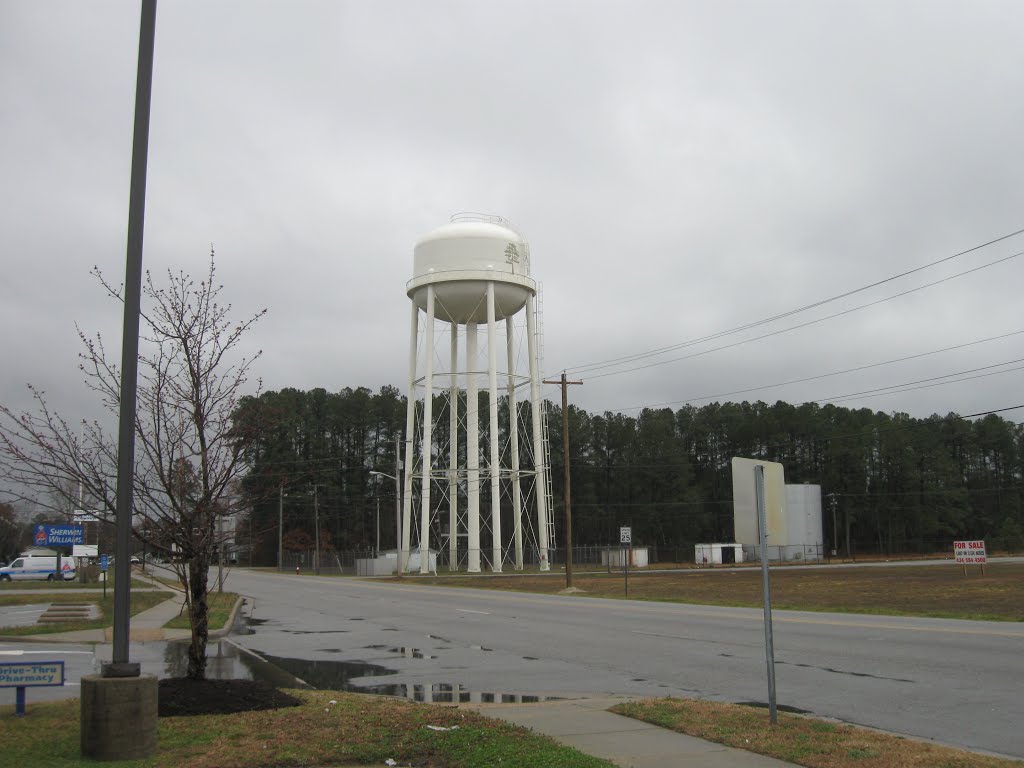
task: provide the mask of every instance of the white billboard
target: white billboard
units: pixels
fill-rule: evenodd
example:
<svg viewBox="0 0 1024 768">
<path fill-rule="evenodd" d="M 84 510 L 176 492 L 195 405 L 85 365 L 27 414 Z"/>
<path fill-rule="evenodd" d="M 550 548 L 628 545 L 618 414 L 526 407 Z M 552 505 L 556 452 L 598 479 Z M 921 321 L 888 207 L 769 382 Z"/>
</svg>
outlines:
<svg viewBox="0 0 1024 768">
<path fill-rule="evenodd" d="M 787 520 L 784 506 L 785 486 L 783 464 L 775 462 L 734 457 L 732 463 L 735 541 L 740 544 L 758 546 L 760 542 L 756 501 L 756 490 L 754 472 L 756 466 L 764 466 L 765 506 L 767 525 L 767 540 L 769 545 L 785 544 L 787 537 Z"/>
</svg>

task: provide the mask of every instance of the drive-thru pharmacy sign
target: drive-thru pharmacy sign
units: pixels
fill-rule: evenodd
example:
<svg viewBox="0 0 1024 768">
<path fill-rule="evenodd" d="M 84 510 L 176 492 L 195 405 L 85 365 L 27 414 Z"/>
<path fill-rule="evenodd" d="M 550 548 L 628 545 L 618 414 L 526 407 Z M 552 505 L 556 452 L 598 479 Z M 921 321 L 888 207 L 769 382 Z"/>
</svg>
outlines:
<svg viewBox="0 0 1024 768">
<path fill-rule="evenodd" d="M 25 712 L 26 687 L 62 686 L 64 682 L 64 661 L 37 661 L 28 662 L 0 663 L 0 688 L 16 688 L 15 716 L 23 716 Z"/>
</svg>

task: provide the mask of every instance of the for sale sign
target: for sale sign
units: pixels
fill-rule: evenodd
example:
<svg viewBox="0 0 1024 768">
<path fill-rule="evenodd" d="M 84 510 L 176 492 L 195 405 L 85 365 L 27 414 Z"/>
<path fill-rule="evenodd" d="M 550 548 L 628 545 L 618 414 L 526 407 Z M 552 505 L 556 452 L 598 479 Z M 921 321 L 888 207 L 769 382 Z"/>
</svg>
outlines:
<svg viewBox="0 0 1024 768">
<path fill-rule="evenodd" d="M 987 562 L 985 545 L 984 541 L 954 541 L 954 548 L 955 559 L 957 564 L 976 564 L 983 565 Z"/>
</svg>

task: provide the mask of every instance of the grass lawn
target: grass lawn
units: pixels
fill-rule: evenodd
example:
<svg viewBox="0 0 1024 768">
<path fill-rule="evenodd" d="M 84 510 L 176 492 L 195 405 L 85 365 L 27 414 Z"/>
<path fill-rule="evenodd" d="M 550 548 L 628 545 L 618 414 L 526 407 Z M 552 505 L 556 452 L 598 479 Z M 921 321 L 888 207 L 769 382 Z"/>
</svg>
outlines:
<svg viewBox="0 0 1024 768">
<path fill-rule="evenodd" d="M 102 629 L 111 625 L 114 608 L 114 592 L 110 587 L 105 598 L 97 593 L 70 592 L 64 593 L 43 593 L 28 595 L 5 595 L 0 589 L 0 605 L 7 606 L 45 603 L 92 602 L 99 608 L 99 618 L 91 621 L 81 621 L 39 624 L 16 627 L 0 627 L 0 638 L 48 634 L 93 629 Z M 133 591 L 130 602 L 130 612 L 134 615 L 165 601 L 171 595 L 164 591 Z"/>
<path fill-rule="evenodd" d="M 66 590 L 72 592 L 83 590 L 102 590 L 103 584 L 99 581 L 91 581 L 84 583 L 76 579 L 74 580 L 56 580 L 52 581 L 36 580 L 0 581 L 0 595 L 7 591 L 36 591 L 57 592 Z M 132 588 L 149 588 L 153 586 L 147 581 L 139 579 L 133 576 L 131 580 Z M 113 591 L 115 568 L 110 568 L 108 572 L 107 591 Z"/>
<path fill-rule="evenodd" d="M 655 699 L 624 704 L 612 708 L 614 712 L 692 736 L 765 755 L 810 768 L 999 768 L 1023 765 L 1018 761 L 1001 759 L 822 720 L 779 712 L 777 724 L 771 726 L 766 710 L 741 705 L 678 699 Z"/>
<path fill-rule="evenodd" d="M 950 564 L 920 566 L 827 568 L 779 567 L 771 569 L 772 602 L 775 609 L 917 616 L 964 619 L 1024 621 L 1024 564 L 990 562 L 983 577 L 977 567 L 969 568 L 966 577 L 961 566 Z M 761 572 L 759 568 L 729 569 L 706 568 L 656 573 L 632 570 L 629 575 L 629 599 L 650 600 L 726 606 L 761 607 Z M 407 583 L 532 592 L 554 594 L 565 588 L 564 572 L 541 575 L 409 577 L 401 580 Z M 623 573 L 576 573 L 573 585 L 585 591 L 580 596 L 624 598 Z"/>
<path fill-rule="evenodd" d="M 207 599 L 207 603 L 209 611 L 208 626 L 212 629 L 219 629 L 226 624 L 237 601 L 238 594 L 229 592 L 209 592 Z M 187 609 L 181 612 L 178 617 L 165 624 L 166 628 L 190 629 Z"/>
<path fill-rule="evenodd" d="M 525 768 L 608 768 L 613 764 L 583 754 L 523 729 L 455 708 L 413 704 L 403 700 L 326 691 L 287 691 L 305 703 L 299 707 L 228 715 L 160 718 L 157 753 L 147 760 L 117 762 L 120 768 L 156 766 L 163 768 L 276 768 L 282 766 L 381 766 L 390 758 L 400 765 L 429 766 L 433 768 L 487 768 L 503 765 Z M 26 717 L 14 719 L 12 706 L 0 707 L 0 740 L 3 766 L 45 765 L 49 768 L 84 768 L 97 763 L 80 757 L 79 701 L 28 704 Z"/>
</svg>

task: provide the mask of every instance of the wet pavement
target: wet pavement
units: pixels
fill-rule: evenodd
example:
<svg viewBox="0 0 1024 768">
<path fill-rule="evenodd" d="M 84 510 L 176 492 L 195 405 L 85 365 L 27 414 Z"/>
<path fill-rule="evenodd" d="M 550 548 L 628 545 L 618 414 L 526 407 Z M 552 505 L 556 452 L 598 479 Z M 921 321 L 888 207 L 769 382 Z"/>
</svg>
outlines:
<svg viewBox="0 0 1024 768">
<path fill-rule="evenodd" d="M 478 660 L 463 654 L 478 656 L 495 653 L 491 648 L 477 645 L 457 650 L 444 636 L 422 635 L 422 647 L 376 642 L 352 647 L 339 636 L 370 635 L 379 639 L 379 633 L 398 631 L 365 623 L 357 630 L 296 630 L 249 616 L 249 607 L 243 603 L 228 636 L 207 643 L 207 677 L 214 679 L 251 679 L 279 687 L 310 688 L 392 696 L 428 703 L 519 704 L 558 700 L 561 696 L 525 691 L 471 688 L 458 680 L 446 666 L 456 659 L 462 669 Z M 103 664 L 112 661 L 112 645 L 102 641 L 102 631 L 89 631 L 94 642 L 45 642 L 43 636 L 21 642 L 16 637 L 0 642 L 0 660 L 61 660 L 65 662 L 65 685 L 60 688 L 32 689 L 29 699 L 39 701 L 78 697 L 81 677 L 100 673 Z M 131 660 L 140 664 L 141 672 L 161 678 L 183 677 L 187 672 L 189 643 L 184 639 L 131 642 Z M 274 634 L 316 636 L 314 659 L 260 652 L 259 646 L 276 647 L 281 639 Z M 31 625 L 45 611 L 47 603 L 36 606 L 20 606 L 17 618 L 9 612 L 1 617 L 7 626 Z M 13 703 L 14 690 L 0 690 L 0 704 Z M 152 631 L 143 620 L 133 621 L 133 630 Z M 365 621 L 357 616 L 349 621 Z"/>
</svg>

